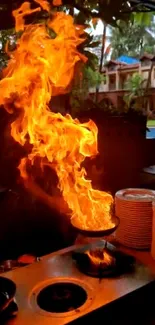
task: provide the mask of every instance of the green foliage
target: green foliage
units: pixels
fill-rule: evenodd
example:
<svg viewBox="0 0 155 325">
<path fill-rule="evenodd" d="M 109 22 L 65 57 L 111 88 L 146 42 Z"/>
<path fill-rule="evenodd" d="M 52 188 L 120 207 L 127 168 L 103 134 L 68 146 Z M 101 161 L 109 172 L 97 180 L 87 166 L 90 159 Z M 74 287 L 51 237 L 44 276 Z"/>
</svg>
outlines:
<svg viewBox="0 0 155 325">
<path fill-rule="evenodd" d="M 129 0 L 62 0 L 62 4 L 55 7 L 54 6 L 54 10 L 69 10 L 70 13 L 76 9 L 80 11 L 79 18 L 79 22 L 84 23 L 91 18 L 99 18 L 107 24 L 114 26 L 116 26 L 118 20 L 122 20 L 126 21 L 130 19 L 133 12 L 143 12 L 147 10 L 147 13 L 143 17 L 139 19 L 147 21 L 146 15 L 148 14 L 150 8 L 147 8 L 147 3 L 149 6 L 149 1 L 139 0 L 135 1 Z M 0 28 L 2 29 L 11 28 L 13 25 L 13 21 L 11 12 L 13 8 L 19 7 L 24 0 L 1 0 L 0 13 Z M 30 16 L 32 17 L 27 20 L 33 22 L 41 18 L 46 16 L 48 14 L 44 11 L 37 13 Z M 51 5 L 53 11 L 52 0 L 48 0 Z M 33 2 L 32 0 L 29 2 Z"/>
<path fill-rule="evenodd" d="M 86 17 L 84 13 L 82 11 L 78 11 L 80 12 L 74 15 L 74 20 L 75 24 L 76 24 L 82 25 L 87 24 L 85 23 L 89 21 L 88 17 Z"/>
<path fill-rule="evenodd" d="M 140 74 L 136 73 L 129 77 L 125 84 L 125 87 L 126 93 L 123 98 L 124 102 L 124 106 L 123 104 L 117 109 L 109 98 L 104 98 L 100 101 L 99 105 L 99 109 L 103 112 L 108 115 L 115 115 L 117 116 L 122 115 L 133 114 L 144 115 L 146 114 L 144 105 L 145 103 L 145 90 L 144 85 L 146 81 L 147 80 L 144 80 Z"/>
<path fill-rule="evenodd" d="M 0 70 L 2 70 L 7 64 L 9 57 L 9 56 L 6 52 L 6 45 L 9 51 L 10 52 L 15 49 L 18 38 L 20 38 L 21 34 L 20 32 L 16 33 L 14 29 L 9 29 L 11 30 L 4 30 L 0 31 L 0 65 Z"/>
<path fill-rule="evenodd" d="M 128 79 L 125 84 L 125 88 L 128 92 L 129 93 L 125 94 L 124 99 L 126 106 L 126 111 L 133 110 L 139 112 L 140 112 L 143 110 L 144 98 L 144 94 L 145 88 L 144 90 L 143 84 L 146 82 L 139 73 L 135 73 L 129 78 Z"/>
<path fill-rule="evenodd" d="M 138 73 L 134 73 L 133 75 L 129 77 L 127 81 L 125 83 L 125 89 L 128 90 L 132 90 L 133 93 L 138 95 L 139 93 L 139 95 L 142 94 L 138 92 L 141 91 L 142 91 L 142 84 L 144 81 L 144 80 L 140 74 Z"/>
<path fill-rule="evenodd" d="M 69 7 L 72 6 L 80 11 L 79 16 L 79 21 L 84 22 L 88 21 L 92 18 L 99 18 L 103 20 L 106 24 L 109 24 L 113 26 L 116 26 L 116 21 L 119 19 L 128 19 L 130 16 L 130 11 L 128 14 L 125 7 L 129 7 L 127 5 L 127 1 L 123 0 L 116 0 L 118 1 L 110 0 L 99 0 L 101 1 L 95 0 L 62 0 L 63 4 L 64 5 Z M 123 10 L 124 8 L 126 12 L 124 15 Z"/>
<path fill-rule="evenodd" d="M 94 18 L 101 18 L 104 23 L 119 27 L 115 28 L 112 27 L 111 46 L 113 49 L 113 58 L 115 58 L 122 54 L 125 54 L 133 56 L 139 56 L 144 50 L 150 53 L 155 50 L 154 39 L 152 35 L 147 31 L 146 26 L 152 31 L 155 30 L 153 20 L 150 15 L 142 13 L 134 14 L 123 14 L 122 8 L 126 9 L 127 1 L 121 0 L 113 1 L 115 0 L 103 0 L 99 1 L 95 0 L 62 0 L 62 6 L 55 7 L 55 10 L 64 11 L 68 11 L 74 15 L 74 20 L 76 24 L 81 24 L 88 27 L 91 19 Z M 93 36 L 85 32 L 85 42 L 79 46 L 79 51 L 87 56 L 88 60 L 86 65 L 83 68 L 82 75 L 78 73 L 73 83 L 73 87 L 71 95 L 71 102 L 73 109 L 80 109 L 81 104 L 88 95 L 90 87 L 98 87 L 103 80 L 103 76 L 95 70 L 99 64 L 97 57 L 90 51 L 101 44 L 100 40 L 95 42 Z M 2 48 L 0 51 L 0 66 L 2 67 L 7 64 L 8 57 L 5 52 L 5 44 L 9 41 L 11 47 L 16 45 L 16 40 L 19 36 L 14 33 L 14 30 L 8 30 L 0 32 L 0 41 L 2 44 Z M 136 91 L 139 89 L 132 85 L 132 96 L 130 91 L 130 97 L 137 96 Z M 55 36 L 53 31 L 49 30 L 49 34 L 53 39 Z M 112 105 L 107 103 L 106 107 L 112 111 L 113 109 Z M 46 18 L 47 14 L 45 14 L 39 18 L 41 21 Z M 78 9 L 79 13 L 75 14 L 74 8 Z M 36 19 L 35 23 L 40 21 Z M 96 24 L 95 20 L 94 24 Z"/>
<path fill-rule="evenodd" d="M 71 102 L 71 106 L 74 113 L 75 112 L 81 110 L 81 107 L 83 107 L 83 103 L 88 97 L 90 88 L 93 88 L 98 86 L 104 81 L 104 77 L 99 72 L 95 70 L 87 63 L 87 64 L 83 66 L 83 69 L 82 74 L 78 75 L 77 78 L 74 79 L 74 83 L 72 89 L 70 98 Z M 84 108 L 87 109 L 87 107 Z"/>
<path fill-rule="evenodd" d="M 0 52 L 0 69 L 1 69 L 6 66 L 8 59 L 9 58 L 7 54 L 6 55 L 5 47 L 6 49 L 6 44 L 11 41 L 12 46 L 14 43 L 14 30 L 3 30 L 1 31 L 0 32 L 0 43 L 1 47 Z"/>
<path fill-rule="evenodd" d="M 142 26 L 142 25 L 146 27 L 150 27 L 154 19 L 154 13 L 152 12 L 139 12 L 137 13 L 133 13 L 131 16 L 131 21 L 136 23 L 137 24 Z"/>
<path fill-rule="evenodd" d="M 151 34 L 149 30 L 153 31 L 154 28 L 155 30 L 155 25 L 154 21 L 150 22 L 149 27 L 139 23 L 131 20 L 127 22 L 121 21 L 118 22 L 118 28 L 112 28 L 111 31 L 111 35 L 110 39 L 112 50 L 112 58 L 115 59 L 122 55 L 126 55 L 134 57 L 138 57 L 144 53 L 145 52 L 154 53 L 155 49 L 155 44 L 153 35 Z"/>
</svg>

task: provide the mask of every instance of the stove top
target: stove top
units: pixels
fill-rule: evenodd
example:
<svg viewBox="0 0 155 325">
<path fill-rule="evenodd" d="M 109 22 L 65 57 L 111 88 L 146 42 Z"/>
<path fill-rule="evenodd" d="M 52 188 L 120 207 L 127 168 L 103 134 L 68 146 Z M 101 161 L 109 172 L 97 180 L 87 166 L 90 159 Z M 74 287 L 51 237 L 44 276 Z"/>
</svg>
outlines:
<svg viewBox="0 0 155 325">
<path fill-rule="evenodd" d="M 68 324 L 76 320 L 113 302 L 145 286 L 150 283 L 154 282 L 154 277 L 147 267 L 136 261 L 133 269 L 117 277 L 104 278 L 102 279 L 89 276 L 81 272 L 77 265 L 76 261 L 72 257 L 77 248 L 75 245 L 71 247 L 44 257 L 40 261 L 29 266 L 12 271 L 4 274 L 5 277 L 9 278 L 15 282 L 17 287 L 16 299 L 18 306 L 18 313 L 16 317 L 7 321 L 5 324 L 10 325 L 56 325 L 61 325 Z M 91 243 L 85 246 L 85 250 L 92 248 Z M 105 241 L 99 242 L 99 247 L 105 246 Z M 112 248 L 114 247 L 110 244 Z"/>
<path fill-rule="evenodd" d="M 132 272 L 135 265 L 135 259 L 134 257 L 120 251 L 115 247 L 107 242 L 105 242 L 105 247 L 103 247 L 103 241 L 99 242 L 101 243 L 95 244 L 95 243 L 91 245 L 91 250 L 89 247 L 85 246 L 76 250 L 72 253 L 72 257 L 76 260 L 77 266 L 81 272 L 92 277 L 101 278 L 117 277 L 126 273 Z"/>
</svg>

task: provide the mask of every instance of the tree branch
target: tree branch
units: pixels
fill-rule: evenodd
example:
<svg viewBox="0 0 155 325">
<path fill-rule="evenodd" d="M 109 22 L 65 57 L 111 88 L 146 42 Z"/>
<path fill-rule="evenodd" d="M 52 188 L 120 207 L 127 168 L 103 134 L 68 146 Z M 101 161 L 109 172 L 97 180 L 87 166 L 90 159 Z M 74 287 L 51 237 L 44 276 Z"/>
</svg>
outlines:
<svg viewBox="0 0 155 325">
<path fill-rule="evenodd" d="M 83 12 L 86 16 L 96 18 L 100 18 L 101 17 L 100 13 L 92 12 L 90 10 L 80 6 L 81 5 L 75 4 L 75 8 L 78 10 Z"/>
</svg>

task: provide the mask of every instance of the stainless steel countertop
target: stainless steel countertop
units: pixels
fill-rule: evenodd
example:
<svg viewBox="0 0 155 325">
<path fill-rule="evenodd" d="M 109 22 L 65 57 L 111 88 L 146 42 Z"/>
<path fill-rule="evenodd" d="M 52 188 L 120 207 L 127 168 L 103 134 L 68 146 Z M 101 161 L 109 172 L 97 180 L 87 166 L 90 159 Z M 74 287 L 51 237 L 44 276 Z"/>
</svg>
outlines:
<svg viewBox="0 0 155 325">
<path fill-rule="evenodd" d="M 89 277 L 83 274 L 77 269 L 76 262 L 72 260 L 71 252 L 78 248 L 76 245 L 49 255 L 42 258 L 40 262 L 35 263 L 29 266 L 22 268 L 4 274 L 2 275 L 12 280 L 16 283 L 17 287 L 16 299 L 18 304 L 19 310 L 17 317 L 6 322 L 7 325 L 58 325 L 67 324 L 77 318 L 112 302 L 154 281 L 155 277 L 147 266 L 145 266 L 139 262 L 137 262 L 134 270 L 132 273 L 126 274 L 116 278 L 105 278 L 101 280 L 96 278 Z M 87 292 L 88 298 L 85 304 L 77 310 L 61 314 L 54 314 L 43 311 L 37 306 L 36 299 L 37 294 L 42 288 L 48 284 L 58 282 L 60 281 L 73 282 L 81 285 Z"/>
</svg>

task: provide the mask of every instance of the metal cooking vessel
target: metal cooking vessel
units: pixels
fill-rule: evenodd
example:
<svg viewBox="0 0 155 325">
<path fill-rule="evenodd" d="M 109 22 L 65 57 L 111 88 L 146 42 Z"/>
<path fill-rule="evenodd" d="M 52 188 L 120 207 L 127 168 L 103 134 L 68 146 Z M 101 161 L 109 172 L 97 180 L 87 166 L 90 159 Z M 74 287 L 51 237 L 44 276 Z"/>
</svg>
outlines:
<svg viewBox="0 0 155 325">
<path fill-rule="evenodd" d="M 71 223 L 74 229 L 80 233 L 87 237 L 101 237 L 108 236 L 114 232 L 117 228 L 119 226 L 119 222 L 120 222 L 119 218 L 115 216 L 115 217 L 112 218 L 112 220 L 114 223 L 115 224 L 114 227 L 110 228 L 105 230 L 106 229 L 100 230 L 88 230 L 79 228 L 76 224 L 76 223 L 75 219 L 71 219 Z"/>
</svg>

